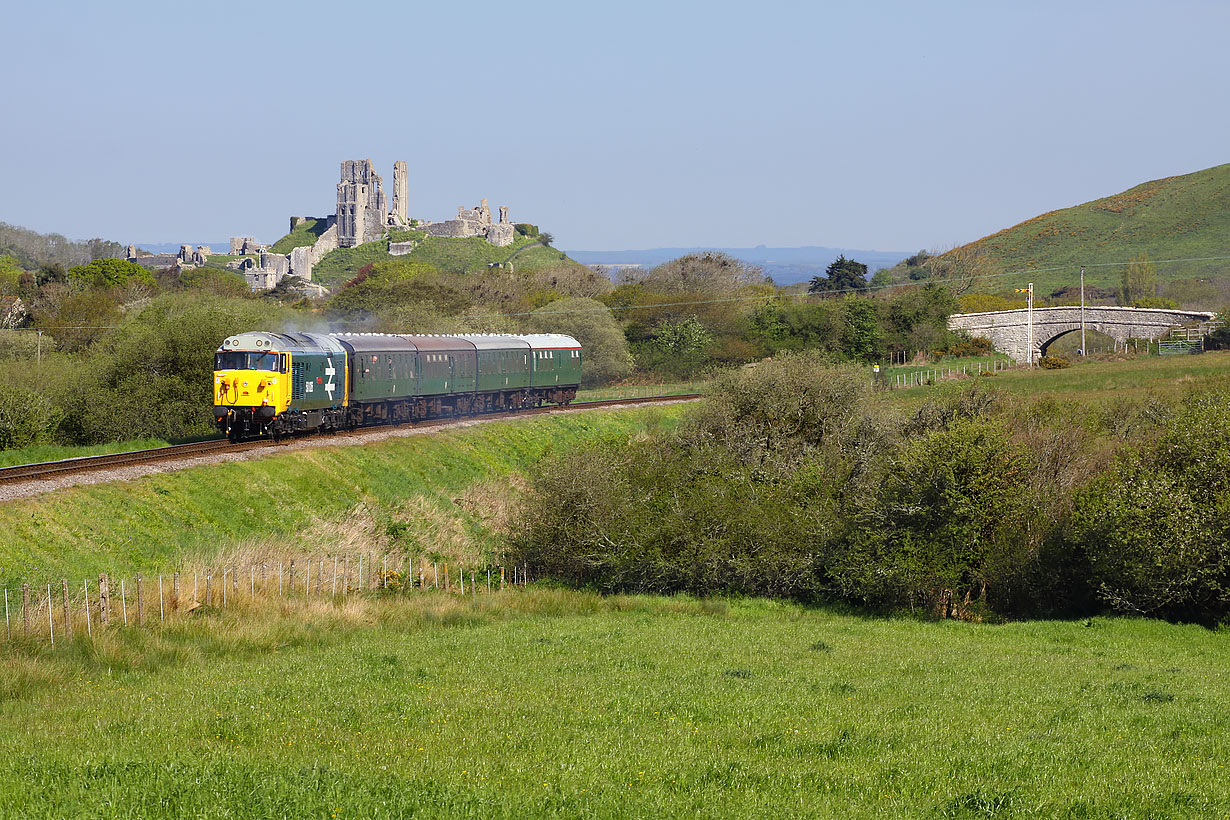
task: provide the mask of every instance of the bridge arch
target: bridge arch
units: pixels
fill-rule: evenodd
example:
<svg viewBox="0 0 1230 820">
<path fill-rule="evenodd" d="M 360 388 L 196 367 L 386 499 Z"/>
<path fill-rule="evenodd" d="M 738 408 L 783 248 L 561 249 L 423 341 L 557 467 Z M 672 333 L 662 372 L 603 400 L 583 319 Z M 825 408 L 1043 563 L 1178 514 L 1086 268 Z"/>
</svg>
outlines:
<svg viewBox="0 0 1230 820">
<path fill-rule="evenodd" d="M 1154 339 L 1167 335 L 1173 327 L 1198 322 L 1211 322 L 1217 315 L 1208 312 L 1162 309 L 1099 306 L 1084 308 L 1085 327 L 1104 334 L 1117 341 L 1124 342 L 1131 338 Z M 1018 361 L 1029 361 L 1029 311 L 1025 309 L 950 315 L 948 322 L 949 328 L 989 339 L 998 351 L 1008 354 Z M 1033 360 L 1037 360 L 1057 338 L 1081 327 L 1081 308 L 1077 306 L 1038 308 L 1033 309 Z"/>
</svg>

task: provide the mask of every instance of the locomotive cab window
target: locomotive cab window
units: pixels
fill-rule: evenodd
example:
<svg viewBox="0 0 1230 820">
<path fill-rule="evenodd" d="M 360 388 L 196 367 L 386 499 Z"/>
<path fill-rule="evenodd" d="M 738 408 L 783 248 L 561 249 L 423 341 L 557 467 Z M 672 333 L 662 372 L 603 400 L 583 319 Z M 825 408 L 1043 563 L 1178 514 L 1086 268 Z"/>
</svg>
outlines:
<svg viewBox="0 0 1230 820">
<path fill-rule="evenodd" d="M 259 370 L 276 372 L 285 373 L 286 359 L 285 355 L 271 352 L 250 352 L 228 351 L 215 353 L 215 370 Z"/>
</svg>

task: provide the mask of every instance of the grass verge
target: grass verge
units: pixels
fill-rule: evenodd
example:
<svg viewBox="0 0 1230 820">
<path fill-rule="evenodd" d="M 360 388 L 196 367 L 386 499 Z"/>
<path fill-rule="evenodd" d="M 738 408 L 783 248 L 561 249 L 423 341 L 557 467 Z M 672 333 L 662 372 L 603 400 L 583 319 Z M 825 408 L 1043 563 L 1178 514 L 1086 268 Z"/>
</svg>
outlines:
<svg viewBox="0 0 1230 820">
<path fill-rule="evenodd" d="M 525 417 L 354 446 L 311 448 L 249 461 L 215 464 L 123 481 L 82 486 L 0 504 L 0 527 L 7 535 L 0 547 L 0 584 L 57 582 L 63 576 L 75 582 L 95 574 L 172 569 L 228 551 L 327 552 L 349 538 L 361 541 L 354 548 L 377 552 L 390 548 L 471 558 L 491 547 L 491 519 L 509 499 L 509 483 L 553 448 L 568 447 L 593 436 L 633 434 L 652 424 L 669 423 L 682 412 L 675 407 Z"/>
<path fill-rule="evenodd" d="M 1230 717 L 1230 633 L 1147 621 L 1105 619 L 996 626 L 861 618 L 778 603 L 629 597 L 535 589 L 466 597 L 437 594 L 305 604 L 264 603 L 257 612 L 206 610 L 159 630 L 122 629 L 57 648 L 11 646 L 0 651 L 3 709 L 0 737 L 0 814 L 6 817 L 132 816 L 149 817 L 656 817 L 1024 818 L 1223 817 L 1230 807 L 1224 727 Z"/>
</svg>

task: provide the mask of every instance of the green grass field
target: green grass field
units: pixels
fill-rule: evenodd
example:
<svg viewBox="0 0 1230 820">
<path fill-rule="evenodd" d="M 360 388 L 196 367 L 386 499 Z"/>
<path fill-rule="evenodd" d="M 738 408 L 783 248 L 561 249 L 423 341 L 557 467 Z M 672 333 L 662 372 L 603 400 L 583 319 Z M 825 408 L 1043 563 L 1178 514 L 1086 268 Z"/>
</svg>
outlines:
<svg viewBox="0 0 1230 820">
<path fill-rule="evenodd" d="M 107 636 L 50 649 L 14 643 L 1 650 L 0 812 L 4 817 L 429 818 L 647 817 L 996 818 L 1217 818 L 1230 816 L 1230 755 L 1224 729 L 1230 719 L 1230 633 L 1133 619 L 989 625 L 860 617 L 767 602 L 613 597 L 535 589 L 463 598 L 438 592 L 380 601 L 266 605 L 261 612 L 206 610 L 160 630 L 115 629 Z"/>
</svg>

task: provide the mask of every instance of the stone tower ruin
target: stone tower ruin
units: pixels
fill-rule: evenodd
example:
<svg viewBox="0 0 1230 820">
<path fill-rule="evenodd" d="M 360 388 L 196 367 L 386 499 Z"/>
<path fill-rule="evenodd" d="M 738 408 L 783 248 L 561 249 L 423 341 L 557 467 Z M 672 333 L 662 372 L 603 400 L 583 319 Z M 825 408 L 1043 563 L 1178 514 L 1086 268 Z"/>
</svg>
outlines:
<svg viewBox="0 0 1230 820">
<path fill-rule="evenodd" d="M 342 161 L 341 166 L 341 180 L 337 187 L 337 209 L 336 220 L 339 247 L 351 247 L 379 239 L 386 224 L 387 200 L 382 188 L 382 179 L 374 170 L 371 159 Z"/>
<path fill-rule="evenodd" d="M 395 161 L 394 166 L 394 178 L 392 205 L 392 224 L 399 226 L 409 225 L 408 210 L 408 170 L 406 161 Z"/>
</svg>

